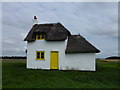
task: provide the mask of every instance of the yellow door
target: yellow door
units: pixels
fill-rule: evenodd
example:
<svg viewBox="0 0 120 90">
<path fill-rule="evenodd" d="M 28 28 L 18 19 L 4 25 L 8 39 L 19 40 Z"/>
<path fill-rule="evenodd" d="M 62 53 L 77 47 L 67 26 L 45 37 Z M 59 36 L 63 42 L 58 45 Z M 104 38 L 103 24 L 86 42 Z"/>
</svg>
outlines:
<svg viewBox="0 0 120 90">
<path fill-rule="evenodd" d="M 58 51 L 51 51 L 50 56 L 50 69 L 58 69 Z"/>
</svg>

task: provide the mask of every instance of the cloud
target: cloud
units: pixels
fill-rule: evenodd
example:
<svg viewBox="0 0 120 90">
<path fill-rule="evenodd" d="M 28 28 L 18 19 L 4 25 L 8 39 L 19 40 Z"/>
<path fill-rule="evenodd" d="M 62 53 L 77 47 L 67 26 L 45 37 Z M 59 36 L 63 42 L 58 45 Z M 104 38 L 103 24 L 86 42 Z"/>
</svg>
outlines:
<svg viewBox="0 0 120 90">
<path fill-rule="evenodd" d="M 4 40 L 3 44 L 4 43 L 9 44 L 15 44 L 15 42 L 8 40 Z"/>
<path fill-rule="evenodd" d="M 5 56 L 14 55 L 19 56 L 23 56 L 24 55 L 25 56 L 26 55 L 25 50 L 24 50 L 20 48 L 3 48 L 2 54 Z"/>
<path fill-rule="evenodd" d="M 3 29 L 2 36 L 3 36 L 2 41 L 2 54 L 5 55 L 24 55 L 25 54 L 24 51 L 25 50 L 24 46 L 26 46 L 26 43 L 23 41 L 24 37 L 22 37 L 26 35 L 24 33 L 23 35 L 23 30 L 25 33 L 24 29 L 22 30 L 19 28 L 14 27 L 9 25 L 3 25 Z"/>
<path fill-rule="evenodd" d="M 7 49 L 3 49 L 4 55 L 8 55 L 9 54 L 11 55 L 10 51 L 16 52 L 17 55 L 22 54 L 25 48 L 26 48 L 26 44 L 23 40 L 31 28 L 33 24 L 33 17 L 35 14 L 38 18 L 39 23 L 45 23 L 60 22 L 73 34 L 79 34 L 79 33 L 83 36 L 94 45 L 99 48 L 102 52 L 97 56 L 100 56 L 105 57 L 105 56 L 114 54 L 113 50 L 114 51 L 117 51 L 117 49 L 118 31 L 117 25 L 118 19 L 118 12 L 117 8 L 118 8 L 117 2 L 112 2 L 104 3 L 106 2 L 101 3 L 95 2 L 86 2 L 88 3 L 80 2 L 76 2 L 78 3 L 72 2 L 66 2 L 68 3 L 62 2 L 49 2 L 45 3 L 41 2 L 25 2 L 17 3 L 7 2 L 3 2 L 2 5 L 2 22 L 3 30 L 2 28 L 3 34 L 3 48 Z M 109 54 L 105 53 L 109 52 Z M 14 50 L 13 48 L 14 45 Z"/>
</svg>

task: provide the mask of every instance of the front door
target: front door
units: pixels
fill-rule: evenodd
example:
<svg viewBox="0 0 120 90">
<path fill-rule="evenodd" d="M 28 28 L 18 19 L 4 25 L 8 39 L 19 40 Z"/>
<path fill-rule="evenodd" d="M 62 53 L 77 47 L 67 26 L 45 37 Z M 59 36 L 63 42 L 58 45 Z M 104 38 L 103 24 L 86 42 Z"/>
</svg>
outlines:
<svg viewBox="0 0 120 90">
<path fill-rule="evenodd" d="M 50 56 L 50 69 L 58 69 L 58 51 L 51 51 Z"/>
</svg>

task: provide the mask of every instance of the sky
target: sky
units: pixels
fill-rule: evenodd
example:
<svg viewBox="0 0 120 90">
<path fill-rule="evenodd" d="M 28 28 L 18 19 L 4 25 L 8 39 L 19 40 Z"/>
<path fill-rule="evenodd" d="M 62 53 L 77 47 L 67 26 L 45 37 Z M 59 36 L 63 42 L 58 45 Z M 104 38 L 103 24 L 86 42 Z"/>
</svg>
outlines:
<svg viewBox="0 0 120 90">
<path fill-rule="evenodd" d="M 2 2 L 2 55 L 5 56 L 26 56 L 25 51 L 27 48 L 27 42 L 23 41 L 26 36 L 32 27 L 34 23 L 33 20 L 33 16 L 37 16 L 39 24 L 48 23 L 55 23 L 60 22 L 64 26 L 73 34 L 79 34 L 81 35 L 93 45 L 101 51 L 100 53 L 96 54 L 97 56 L 95 57 L 100 57 L 102 58 L 110 56 L 114 56 L 118 55 L 118 3 L 116 2 Z"/>
</svg>

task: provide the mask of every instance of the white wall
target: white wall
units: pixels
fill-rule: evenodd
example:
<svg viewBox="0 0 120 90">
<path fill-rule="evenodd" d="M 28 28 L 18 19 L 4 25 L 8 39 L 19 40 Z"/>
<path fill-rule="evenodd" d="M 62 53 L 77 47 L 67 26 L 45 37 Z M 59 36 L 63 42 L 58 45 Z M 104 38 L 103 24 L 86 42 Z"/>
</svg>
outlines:
<svg viewBox="0 0 120 90">
<path fill-rule="evenodd" d="M 65 58 L 65 54 L 66 42 L 68 41 L 51 41 L 39 40 L 34 41 L 36 42 L 31 42 L 27 43 L 27 68 L 31 68 L 38 69 L 36 68 L 41 69 L 50 69 L 50 51 L 59 51 L 59 55 L 58 64 L 60 69 L 63 69 L 65 67 L 63 63 L 64 63 Z M 45 60 L 36 60 L 36 51 L 45 51 Z"/>
<path fill-rule="evenodd" d="M 65 62 L 66 66 L 65 69 L 70 70 L 68 69 L 73 69 L 87 71 L 95 71 L 96 70 L 95 66 L 96 67 L 95 57 L 95 53 L 74 53 L 70 54 L 66 54 L 65 57 Z"/>
<path fill-rule="evenodd" d="M 63 41 L 48 41 L 42 40 L 38 40 L 34 42 L 31 42 L 27 43 L 27 68 L 40 69 L 50 69 L 50 51 L 59 51 L 59 57 L 58 62 L 59 70 L 65 70 L 74 69 L 78 70 L 91 71 L 95 71 L 95 53 L 79 53 L 65 54 L 66 44 L 67 44 L 67 40 Z M 45 60 L 36 60 L 36 51 L 45 51 Z"/>
</svg>

